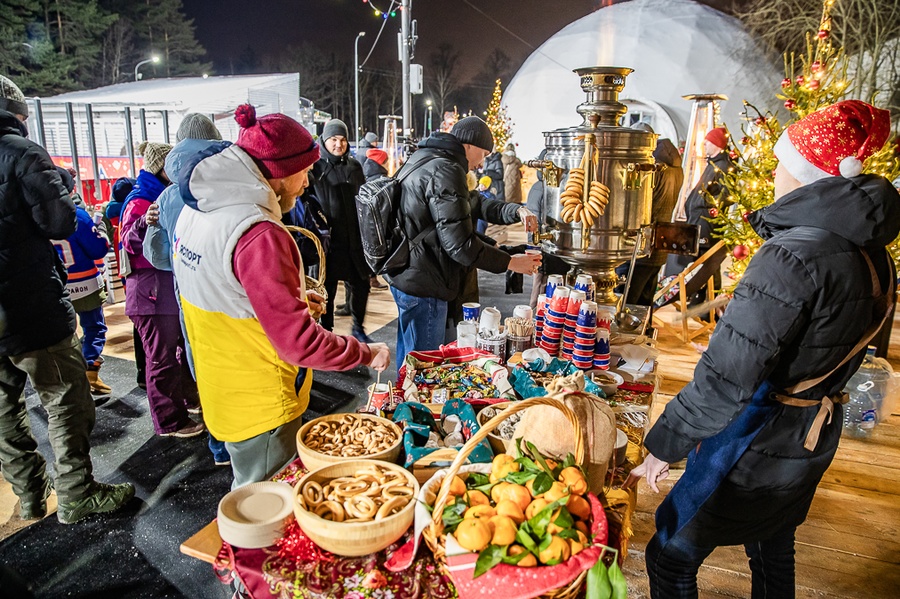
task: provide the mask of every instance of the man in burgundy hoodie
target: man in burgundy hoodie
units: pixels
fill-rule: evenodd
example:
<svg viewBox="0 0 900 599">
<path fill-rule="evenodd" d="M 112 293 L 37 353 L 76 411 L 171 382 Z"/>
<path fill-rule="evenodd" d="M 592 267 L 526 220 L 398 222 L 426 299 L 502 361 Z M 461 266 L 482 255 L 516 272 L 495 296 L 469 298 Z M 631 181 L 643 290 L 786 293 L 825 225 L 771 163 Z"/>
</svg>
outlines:
<svg viewBox="0 0 900 599">
<path fill-rule="evenodd" d="M 296 456 L 296 434 L 308 404 L 313 369 L 344 371 L 365 363 L 380 371 L 388 366 L 391 357 L 385 343 L 368 344 L 329 332 L 316 323 L 309 310 L 321 310 L 323 298 L 305 290 L 302 261 L 296 243 L 281 223 L 282 214 L 290 210 L 308 183 L 308 172 L 319 156 L 319 148 L 302 125 L 281 113 L 257 118 L 253 106 L 241 105 L 234 116 L 241 127 L 237 143 L 220 142 L 189 159 L 178 174 L 178 185 L 186 205 L 175 226 L 174 265 L 206 423 L 213 436 L 224 441 L 233 461 L 234 488 L 269 478 Z"/>
</svg>

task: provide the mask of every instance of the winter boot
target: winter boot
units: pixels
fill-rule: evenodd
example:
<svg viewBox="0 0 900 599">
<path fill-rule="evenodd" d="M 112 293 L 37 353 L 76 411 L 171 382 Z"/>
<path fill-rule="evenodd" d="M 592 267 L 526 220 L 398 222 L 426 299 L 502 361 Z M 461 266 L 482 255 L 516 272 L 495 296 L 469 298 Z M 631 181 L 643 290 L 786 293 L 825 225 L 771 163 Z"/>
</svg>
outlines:
<svg viewBox="0 0 900 599">
<path fill-rule="evenodd" d="M 20 498 L 20 516 L 22 520 L 32 520 L 44 518 L 47 514 L 47 499 L 50 495 L 53 489 L 52 484 L 48 479 L 45 483 L 44 488 L 37 497 L 27 498 Z"/>
<path fill-rule="evenodd" d="M 87 375 L 90 385 L 92 394 L 101 395 L 106 395 L 110 394 L 112 389 L 99 377 L 100 364 L 89 365 L 87 371 Z"/>
<path fill-rule="evenodd" d="M 95 482 L 92 486 L 90 493 L 79 500 L 60 504 L 57 513 L 58 520 L 64 524 L 72 524 L 79 521 L 92 514 L 112 512 L 119 509 L 131 500 L 135 493 L 134 485 L 127 483 L 113 485 Z"/>
</svg>

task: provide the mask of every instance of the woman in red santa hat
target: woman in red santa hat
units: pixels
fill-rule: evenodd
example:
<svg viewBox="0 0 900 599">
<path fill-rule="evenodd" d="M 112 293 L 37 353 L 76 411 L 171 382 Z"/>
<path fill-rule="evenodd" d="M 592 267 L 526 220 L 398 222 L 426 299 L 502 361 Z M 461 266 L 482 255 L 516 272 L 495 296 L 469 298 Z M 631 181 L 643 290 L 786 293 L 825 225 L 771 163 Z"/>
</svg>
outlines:
<svg viewBox="0 0 900 599">
<path fill-rule="evenodd" d="M 643 476 L 652 490 L 668 475 L 668 464 L 688 457 L 687 469 L 656 513 L 657 532 L 647 546 L 646 557 L 652 598 L 698 597 L 696 577 L 700 565 L 716 546 L 743 545 L 750 560 L 753 598 L 794 598 L 794 533 L 807 515 L 817 485 L 834 456 L 841 433 L 843 388 L 863 359 L 868 342 L 890 313 L 896 277 L 886 246 L 900 233 L 900 195 L 886 178 L 862 173 L 862 162 L 887 143 L 890 125 L 889 113 L 853 99 L 824 108 L 790 126 L 776 144 L 775 203 L 750 215 L 750 223 L 765 241 L 750 264 L 695 371 L 693 380 L 677 395 L 648 434 L 644 443 L 649 452 L 643 464 L 632 471 L 629 486 Z"/>
</svg>

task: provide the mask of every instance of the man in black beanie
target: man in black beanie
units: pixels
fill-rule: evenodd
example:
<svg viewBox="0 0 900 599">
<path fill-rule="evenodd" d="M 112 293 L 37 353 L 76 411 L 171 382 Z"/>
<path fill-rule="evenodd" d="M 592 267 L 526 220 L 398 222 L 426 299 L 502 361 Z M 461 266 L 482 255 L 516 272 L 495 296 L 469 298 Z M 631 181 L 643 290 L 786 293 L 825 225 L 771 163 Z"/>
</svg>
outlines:
<svg viewBox="0 0 900 599">
<path fill-rule="evenodd" d="M 437 349 L 443 342 L 449 301 L 455 299 L 468 272 L 477 268 L 500 274 L 508 270 L 525 274 L 535 273 L 540 264 L 540 256 L 522 255 L 511 256 L 481 240 L 474 230 L 475 219 L 483 217 L 478 194 L 471 195 L 466 173 L 479 167 L 495 145 L 488 124 L 472 115 L 460 120 L 449 133 L 437 132 L 419 143 L 418 149 L 400 171 L 408 171 L 401 184 L 401 222 L 410 244 L 409 266 L 401 272 L 386 275 L 399 312 L 397 363 L 400 367 L 408 351 Z"/>
<path fill-rule="evenodd" d="M 321 324 L 327 330 L 333 330 L 335 312 L 334 305 L 338 282 L 343 280 L 349 288 L 347 303 L 352 320 L 352 336 L 364 343 L 370 343 L 371 339 L 365 334 L 364 321 L 370 289 L 369 277 L 372 273 L 365 261 L 363 252 L 355 199 L 365 179 L 362 168 L 357 160 L 349 154 L 348 128 L 340 119 L 332 119 L 325 124 L 319 140 L 320 158 L 313 168 L 312 174 L 315 181 L 315 194 L 321 205 L 331 227 L 331 242 L 326 262 L 325 287 L 328 295 L 326 312 L 322 315 Z"/>
</svg>

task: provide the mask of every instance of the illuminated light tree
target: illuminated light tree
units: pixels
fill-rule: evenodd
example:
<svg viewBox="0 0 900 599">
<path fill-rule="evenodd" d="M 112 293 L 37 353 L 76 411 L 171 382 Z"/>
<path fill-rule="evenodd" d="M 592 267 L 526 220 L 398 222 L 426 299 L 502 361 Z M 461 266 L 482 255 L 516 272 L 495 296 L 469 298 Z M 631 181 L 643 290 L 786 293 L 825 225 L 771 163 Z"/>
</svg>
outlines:
<svg viewBox="0 0 900 599">
<path fill-rule="evenodd" d="M 843 99 L 852 83 L 847 76 L 847 60 L 842 49 L 835 48 L 831 39 L 832 18 L 831 11 L 836 0 L 825 0 L 818 30 L 806 35 L 806 52 L 798 57 L 795 53 L 784 54 L 785 74 L 778 97 L 788 112 L 788 118 L 783 122 L 771 111 L 763 112 L 745 102 L 743 136 L 732 152 L 736 164 L 734 170 L 723 175 L 722 183 L 726 191 L 719 200 L 709 198 L 716 206 L 710 219 L 716 237 L 724 239 L 734 258 L 730 274 L 733 279 L 738 280 L 763 241 L 748 223 L 748 214 L 774 202 L 774 171 L 778 163 L 773 147 L 787 126 L 813 112 Z M 884 147 L 864 162 L 863 172 L 881 175 L 892 181 L 900 175 L 900 160 L 895 139 L 890 139 Z M 900 237 L 889 247 L 894 260 L 900 265 Z"/>
<path fill-rule="evenodd" d="M 501 80 L 497 79 L 490 103 L 485 114 L 485 120 L 493 135 L 495 147 L 502 151 L 512 136 L 513 130 L 513 123 L 507 114 L 506 107 L 501 104 L 502 93 L 501 86 Z"/>
</svg>

